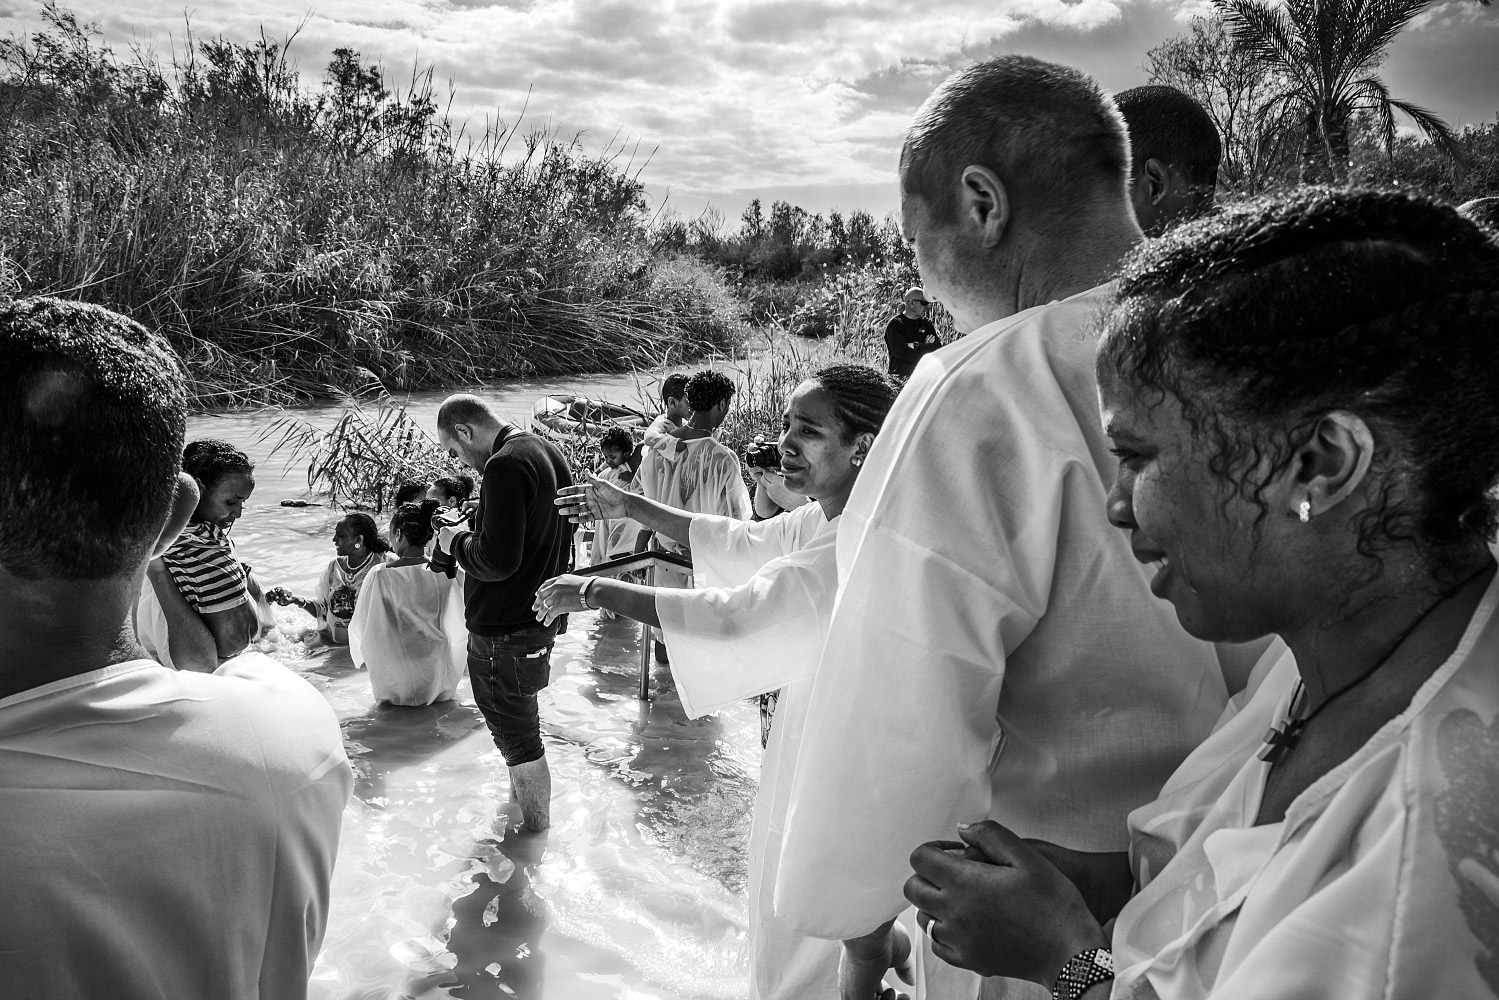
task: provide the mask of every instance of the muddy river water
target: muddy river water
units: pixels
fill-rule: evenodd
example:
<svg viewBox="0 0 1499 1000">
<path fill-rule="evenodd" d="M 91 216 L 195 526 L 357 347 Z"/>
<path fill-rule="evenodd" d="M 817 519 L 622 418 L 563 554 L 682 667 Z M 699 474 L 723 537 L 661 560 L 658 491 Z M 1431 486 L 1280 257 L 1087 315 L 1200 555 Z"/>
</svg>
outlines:
<svg viewBox="0 0 1499 1000">
<path fill-rule="evenodd" d="M 541 695 L 541 717 L 554 786 L 551 830 L 539 835 L 517 832 L 507 773 L 463 680 L 457 700 L 419 709 L 375 705 L 366 673 L 352 665 L 346 649 L 321 646 L 311 617 L 294 608 L 280 608 L 278 633 L 261 646 L 315 685 L 338 713 L 357 784 L 344 816 L 329 925 L 310 991 L 319 1000 L 456 997 L 537 1000 L 735 998 L 747 996 L 745 850 L 760 753 L 756 712 L 747 704 L 706 720 L 686 720 L 666 667 L 653 669 L 651 702 L 637 701 L 638 632 L 630 623 L 577 614 L 555 648 L 551 684 Z M 285 468 L 257 438 L 271 418 L 261 412 L 193 417 L 188 437 L 221 436 L 247 451 L 257 462 L 257 488 L 232 536 L 263 584 L 308 593 L 333 552 L 334 508 L 281 508 L 280 500 L 305 495 L 305 467 Z M 503 414 L 523 424 L 533 401 L 546 392 L 585 391 L 627 401 L 637 398 L 633 379 L 598 378 L 512 384 L 480 392 Z M 411 397 L 407 409 L 431 430 L 441 395 Z M 337 407 L 309 407 L 295 411 L 312 422 L 332 424 Z"/>
</svg>

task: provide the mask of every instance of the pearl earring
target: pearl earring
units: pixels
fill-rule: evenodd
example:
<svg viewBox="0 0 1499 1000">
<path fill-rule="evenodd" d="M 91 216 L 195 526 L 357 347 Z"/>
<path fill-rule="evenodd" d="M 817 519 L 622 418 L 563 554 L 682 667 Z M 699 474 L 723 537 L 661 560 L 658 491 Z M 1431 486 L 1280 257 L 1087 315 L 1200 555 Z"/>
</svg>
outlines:
<svg viewBox="0 0 1499 1000">
<path fill-rule="evenodd" d="M 1298 514 L 1299 520 L 1303 523 L 1309 523 L 1311 519 L 1311 504 L 1309 498 L 1302 500 L 1298 508 Z"/>
<path fill-rule="evenodd" d="M 863 462 L 863 458 L 857 456 L 851 459 L 852 464 L 857 467 L 862 466 Z"/>
</svg>

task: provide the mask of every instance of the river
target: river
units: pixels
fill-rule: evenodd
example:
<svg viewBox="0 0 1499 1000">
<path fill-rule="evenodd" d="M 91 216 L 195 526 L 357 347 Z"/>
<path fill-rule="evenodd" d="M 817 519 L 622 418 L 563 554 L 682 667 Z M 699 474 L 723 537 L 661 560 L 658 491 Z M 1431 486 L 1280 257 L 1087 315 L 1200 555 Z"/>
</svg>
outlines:
<svg viewBox="0 0 1499 1000">
<path fill-rule="evenodd" d="M 745 848 L 760 756 L 756 711 L 748 703 L 706 720 L 686 720 L 666 667 L 654 667 L 651 702 L 637 701 L 638 631 L 631 623 L 577 614 L 554 650 L 551 684 L 540 696 L 543 730 L 553 777 L 552 829 L 541 835 L 515 833 L 506 769 L 463 682 L 457 700 L 422 709 L 375 705 L 366 672 L 353 667 L 346 649 L 321 646 L 313 620 L 299 609 L 277 609 L 280 629 L 261 647 L 317 686 L 337 713 L 357 782 L 344 818 L 329 923 L 310 989 L 315 1000 L 458 997 L 467 1000 L 648 1000 L 740 998 L 747 995 Z M 257 438 L 271 418 L 260 412 L 194 416 L 188 436 L 227 438 L 255 458 L 257 487 L 233 533 L 240 554 L 264 584 L 308 594 L 333 552 L 331 537 L 339 512 L 328 507 L 282 508 L 280 500 L 305 496 L 305 468 L 286 469 Z M 628 402 L 638 398 L 632 377 L 515 383 L 480 391 L 502 414 L 524 424 L 535 398 L 549 392 L 584 391 Z M 407 410 L 431 430 L 441 395 L 412 395 Z M 315 423 L 331 426 L 338 407 L 304 407 L 293 412 Z"/>
</svg>

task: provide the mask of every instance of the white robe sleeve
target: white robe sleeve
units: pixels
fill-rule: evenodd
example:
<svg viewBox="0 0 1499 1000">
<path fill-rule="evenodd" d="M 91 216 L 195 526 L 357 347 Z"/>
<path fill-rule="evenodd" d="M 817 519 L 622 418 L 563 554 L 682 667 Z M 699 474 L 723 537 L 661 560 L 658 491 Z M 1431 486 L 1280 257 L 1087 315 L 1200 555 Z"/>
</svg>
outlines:
<svg viewBox="0 0 1499 1000">
<path fill-rule="evenodd" d="M 685 590 L 657 589 L 656 608 L 672 659 L 673 675 L 687 716 L 697 717 L 811 675 L 821 651 L 836 584 L 836 554 L 831 531 L 806 548 L 770 561 L 740 586 Z"/>
<path fill-rule="evenodd" d="M 746 582 L 769 562 L 803 548 L 828 527 L 820 507 L 810 507 L 791 514 L 756 522 L 726 516 L 694 515 L 687 543 L 693 553 L 694 575 L 700 587 L 736 587 Z"/>
<path fill-rule="evenodd" d="M 372 617 L 383 611 L 385 600 L 382 583 L 383 574 L 377 566 L 365 580 L 358 594 L 355 607 L 348 629 L 349 650 L 352 661 L 357 668 L 366 668 L 365 658 L 367 651 L 365 643 L 371 632 Z"/>
</svg>

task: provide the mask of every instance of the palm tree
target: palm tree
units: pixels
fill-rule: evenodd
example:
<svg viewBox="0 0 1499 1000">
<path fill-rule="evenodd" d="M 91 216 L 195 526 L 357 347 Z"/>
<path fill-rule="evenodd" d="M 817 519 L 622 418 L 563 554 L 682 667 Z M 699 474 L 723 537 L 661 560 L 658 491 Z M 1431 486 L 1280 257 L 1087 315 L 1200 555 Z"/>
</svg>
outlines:
<svg viewBox="0 0 1499 1000">
<path fill-rule="evenodd" d="M 1301 176 L 1304 183 L 1347 182 L 1351 129 L 1358 115 L 1371 115 L 1387 153 L 1392 148 L 1396 129 L 1394 111 L 1401 111 L 1448 157 L 1461 165 L 1464 157 L 1452 129 L 1431 111 L 1393 97 L 1375 71 L 1398 33 L 1434 0 L 1289 0 L 1275 7 L 1265 0 L 1212 0 L 1240 43 L 1291 81 L 1283 98 L 1285 109 L 1305 124 Z"/>
</svg>

